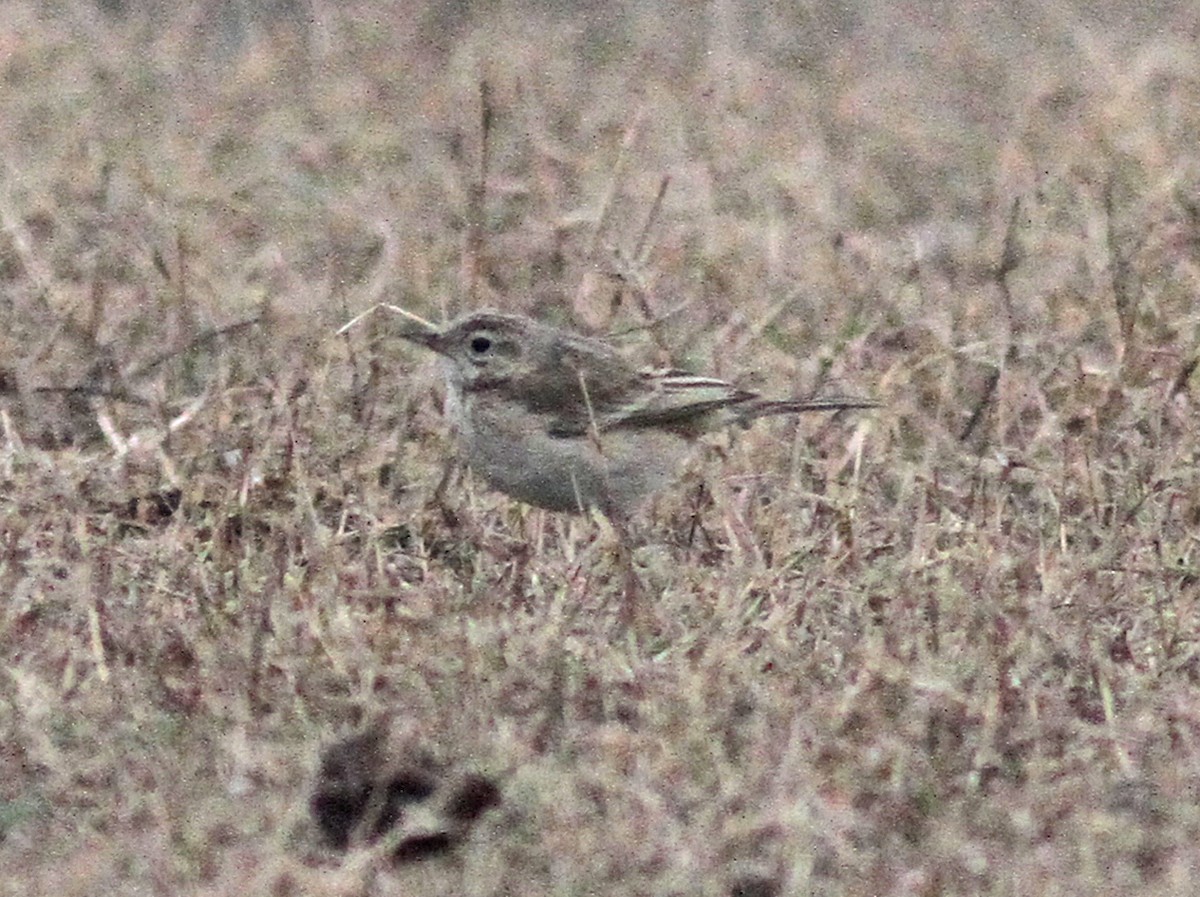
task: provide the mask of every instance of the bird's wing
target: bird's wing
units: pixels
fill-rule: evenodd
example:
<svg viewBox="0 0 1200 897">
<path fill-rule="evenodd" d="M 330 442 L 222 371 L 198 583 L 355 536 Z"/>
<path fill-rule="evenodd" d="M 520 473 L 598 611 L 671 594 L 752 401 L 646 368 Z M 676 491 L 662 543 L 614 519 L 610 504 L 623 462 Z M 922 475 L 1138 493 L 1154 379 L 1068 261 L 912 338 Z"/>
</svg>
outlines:
<svg viewBox="0 0 1200 897">
<path fill-rule="evenodd" d="M 711 411 L 753 400 L 757 394 L 739 389 L 724 381 L 673 370 L 639 370 L 634 378 L 615 384 L 588 377 L 580 371 L 586 398 L 582 413 L 560 415 L 552 422 L 550 433 L 559 436 L 578 436 L 591 431 L 603 432 L 616 429 L 651 427 L 676 427 L 686 430 L 704 430 L 703 420 Z"/>
<path fill-rule="evenodd" d="M 621 406 L 643 389 L 639 370 L 608 345 L 599 341 L 567 335 L 558 335 L 538 346 L 538 354 L 529 366 L 529 382 L 519 384 L 517 391 L 524 399 L 529 410 L 546 418 L 551 435 L 563 437 L 579 436 L 605 426 L 604 422 Z"/>
</svg>

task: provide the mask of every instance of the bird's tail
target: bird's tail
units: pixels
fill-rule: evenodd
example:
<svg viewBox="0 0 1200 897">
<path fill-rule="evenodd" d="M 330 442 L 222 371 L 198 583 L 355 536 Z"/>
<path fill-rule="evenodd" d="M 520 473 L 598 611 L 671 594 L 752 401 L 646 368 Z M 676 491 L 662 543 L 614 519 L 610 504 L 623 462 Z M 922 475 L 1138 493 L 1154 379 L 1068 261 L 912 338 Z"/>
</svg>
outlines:
<svg viewBox="0 0 1200 897">
<path fill-rule="evenodd" d="M 733 410 L 744 423 L 760 417 L 782 414 L 817 412 L 837 412 L 849 410 L 863 410 L 881 407 L 882 403 L 875 400 L 857 397 L 832 396 L 820 398 L 752 401 L 736 406 Z"/>
</svg>

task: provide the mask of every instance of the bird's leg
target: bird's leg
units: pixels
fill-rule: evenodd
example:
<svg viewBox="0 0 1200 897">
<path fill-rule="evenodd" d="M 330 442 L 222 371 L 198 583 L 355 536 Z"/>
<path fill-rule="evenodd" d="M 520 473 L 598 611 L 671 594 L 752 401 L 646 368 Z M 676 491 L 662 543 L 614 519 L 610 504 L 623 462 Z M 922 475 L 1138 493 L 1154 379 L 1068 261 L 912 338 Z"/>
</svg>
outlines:
<svg viewBox="0 0 1200 897">
<path fill-rule="evenodd" d="M 622 627 L 637 634 L 650 634 L 658 628 L 658 621 L 650 602 L 646 587 L 636 570 L 633 557 L 633 539 L 628 519 L 615 509 L 609 508 L 603 512 L 603 517 L 611 528 L 616 546 L 617 571 L 621 579 L 621 606 L 618 618 Z"/>
<path fill-rule="evenodd" d="M 445 459 L 441 478 L 434 491 L 430 504 L 439 511 L 445 525 L 452 530 L 457 529 L 460 522 L 458 514 L 446 501 L 446 495 L 448 488 L 459 469 L 459 463 L 453 455 L 448 455 Z"/>
</svg>

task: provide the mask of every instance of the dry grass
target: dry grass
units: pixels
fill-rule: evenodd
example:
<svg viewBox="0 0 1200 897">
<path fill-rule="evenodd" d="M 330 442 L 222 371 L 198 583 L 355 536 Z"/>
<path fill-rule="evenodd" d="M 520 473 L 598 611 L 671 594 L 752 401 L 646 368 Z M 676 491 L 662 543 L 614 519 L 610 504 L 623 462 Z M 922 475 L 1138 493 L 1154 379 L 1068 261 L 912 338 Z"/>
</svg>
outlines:
<svg viewBox="0 0 1200 897">
<path fill-rule="evenodd" d="M 0 658 L 0 892 L 13 894 L 1028 895 L 1194 895 L 1200 876 L 1200 674 L 1196 372 L 1200 283 L 1200 12 L 1192 0 L 1109 4 L 1100 18 L 1084 3 L 792 4 L 493 4 L 489 14 L 460 5 L 161 3 L 13 3 L 0 7 L 0 423 Z M 884 411 L 834 420 L 766 421 L 717 445 L 646 515 L 640 563 L 668 627 L 653 641 L 624 638 L 614 622 L 616 582 L 592 523 L 538 514 L 458 478 L 434 501 L 448 448 L 434 367 L 390 337 L 386 319 L 338 338 L 339 324 L 379 300 L 438 319 L 477 301 L 618 334 L 631 353 L 736 378 L 779 396 L 823 387 L 878 395 Z M 503 796 L 450 853 L 394 867 L 378 843 L 339 853 L 322 844 L 307 813 L 321 748 L 378 713 L 389 713 L 436 770 L 487 776 Z M 493 117 L 481 205 L 479 83 L 487 80 Z"/>
</svg>

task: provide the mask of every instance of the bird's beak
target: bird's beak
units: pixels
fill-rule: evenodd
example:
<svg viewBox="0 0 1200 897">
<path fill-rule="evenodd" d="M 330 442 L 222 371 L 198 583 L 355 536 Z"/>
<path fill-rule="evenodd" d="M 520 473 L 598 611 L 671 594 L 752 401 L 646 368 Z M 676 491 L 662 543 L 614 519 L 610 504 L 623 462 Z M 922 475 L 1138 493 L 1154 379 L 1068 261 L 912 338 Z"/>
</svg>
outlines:
<svg viewBox="0 0 1200 897">
<path fill-rule="evenodd" d="M 444 344 L 441 331 L 433 326 L 422 323 L 408 322 L 399 330 L 399 336 L 407 340 L 444 355 Z"/>
</svg>

